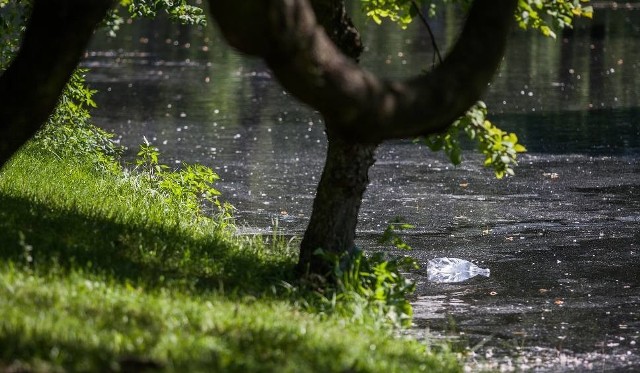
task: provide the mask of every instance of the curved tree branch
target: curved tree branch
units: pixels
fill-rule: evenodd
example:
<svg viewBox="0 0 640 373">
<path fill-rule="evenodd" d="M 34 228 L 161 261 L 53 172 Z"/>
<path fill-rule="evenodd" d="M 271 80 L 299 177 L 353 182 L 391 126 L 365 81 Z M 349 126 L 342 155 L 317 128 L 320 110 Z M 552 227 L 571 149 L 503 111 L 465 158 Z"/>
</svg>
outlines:
<svg viewBox="0 0 640 373">
<path fill-rule="evenodd" d="M 28 140 L 32 137 L 52 113 L 67 82 L 77 65 L 96 27 L 104 18 L 109 8 L 114 4 L 114 0 L 61 0 L 57 1 L 47 0 L 36 0 L 19 52 L 9 67 L 0 77 L 0 168 Z"/>
<path fill-rule="evenodd" d="M 327 119 L 329 133 L 338 133 L 350 140 L 363 143 L 378 143 L 387 139 L 420 136 L 442 131 L 479 99 L 499 66 L 505 48 L 507 35 L 512 23 L 517 0 L 475 0 L 458 40 L 451 51 L 441 64 L 429 73 L 402 82 L 384 81 L 360 67 L 337 49 L 317 21 L 308 0 L 268 0 L 257 2 L 239 2 L 235 0 L 210 0 L 211 13 L 229 42 L 242 52 L 261 57 L 265 60 L 283 86 L 296 97 L 321 112 Z M 249 19 L 251 14 L 263 14 L 262 18 L 249 26 L 228 20 Z"/>
</svg>

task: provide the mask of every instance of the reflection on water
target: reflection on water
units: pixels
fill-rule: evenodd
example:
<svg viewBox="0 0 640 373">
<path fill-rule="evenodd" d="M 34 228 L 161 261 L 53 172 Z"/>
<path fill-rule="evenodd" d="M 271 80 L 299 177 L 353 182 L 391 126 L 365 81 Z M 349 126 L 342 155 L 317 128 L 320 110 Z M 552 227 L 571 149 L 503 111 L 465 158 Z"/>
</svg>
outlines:
<svg viewBox="0 0 640 373">
<path fill-rule="evenodd" d="M 446 295 L 425 295 L 419 296 L 411 303 L 414 305 L 415 311 L 414 317 L 415 317 L 421 320 L 432 319 L 442 319 L 446 318 L 446 314 L 452 310 L 454 310 L 459 313 L 464 313 L 469 309 L 470 305 L 459 298 L 465 294 L 462 292 L 454 292 Z"/>
<path fill-rule="evenodd" d="M 455 334 L 460 341 L 479 348 L 470 356 L 469 367 L 475 370 L 486 359 L 492 369 L 586 370 L 640 369 L 640 91 L 637 87 L 640 75 L 640 11 L 636 10 L 597 10 L 594 23 L 580 21 L 574 32 L 564 32 L 556 42 L 530 33 L 515 33 L 501 71 L 485 97 L 495 123 L 518 134 L 530 152 L 523 156 L 515 178 L 499 181 L 480 166 L 481 158 L 470 154 L 460 167 L 452 167 L 443 156 L 406 141 L 389 142 L 380 147 L 361 212 L 358 245 L 369 250 L 386 249 L 375 242 L 389 220 L 399 215 L 419 227 L 404 236 L 423 266 L 433 257 L 462 257 L 491 270 L 491 278 L 476 277 L 461 283 L 432 283 L 423 269 L 411 274 L 418 284 L 415 305 L 416 334 L 430 329 L 430 337 Z M 171 26 L 161 21 L 125 29 L 117 40 L 96 39 L 85 63 L 92 71 L 89 80 L 99 92 L 96 122 L 120 134 L 132 157 L 143 136 L 149 138 L 176 167 L 183 161 L 204 163 L 215 168 L 223 179 L 219 187 L 237 208 L 247 231 L 267 231 L 276 217 L 286 234 L 301 234 L 307 222 L 316 185 L 323 164 L 326 142 L 321 118 L 283 92 L 260 61 L 244 59 L 229 50 L 212 30 Z M 429 67 L 432 59 L 427 32 L 416 26 L 401 34 L 388 27 L 377 31 L 366 25 L 365 41 L 370 47 L 362 64 L 383 75 L 398 78 Z M 455 12 L 447 11 L 442 18 L 432 24 L 441 46 L 450 45 L 455 35 Z"/>
</svg>

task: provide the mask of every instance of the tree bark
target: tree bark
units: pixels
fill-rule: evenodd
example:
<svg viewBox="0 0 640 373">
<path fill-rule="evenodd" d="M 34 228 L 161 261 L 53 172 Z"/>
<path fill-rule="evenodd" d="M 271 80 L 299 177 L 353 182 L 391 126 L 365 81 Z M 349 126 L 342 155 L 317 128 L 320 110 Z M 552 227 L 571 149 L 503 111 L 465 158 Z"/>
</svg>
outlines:
<svg viewBox="0 0 640 373">
<path fill-rule="evenodd" d="M 109 8 L 115 3 L 111 0 L 36 0 L 19 52 L 9 67 L 0 78 L 0 169 L 19 148 L 34 135 L 52 113 L 65 86 L 71 75 L 76 68 L 94 30 L 104 18 Z"/>
<path fill-rule="evenodd" d="M 315 254 L 317 249 L 321 249 L 326 253 L 338 255 L 349 252 L 355 248 L 354 242 L 358 217 L 363 195 L 369 183 L 368 172 L 375 161 L 374 154 L 378 144 L 369 144 L 353 143 L 339 136 L 334 137 L 329 133 L 326 160 L 314 201 L 312 214 L 301 244 L 299 261 L 296 269 L 300 274 L 311 273 L 326 275 L 330 269 L 329 264 L 319 256 Z"/>
<path fill-rule="evenodd" d="M 340 50 L 344 54 L 348 57 L 357 62 L 359 59 L 364 49 L 359 32 L 348 15 L 346 9 L 344 0 L 311 0 L 311 5 L 320 25 L 322 26 L 330 39 Z"/>
</svg>

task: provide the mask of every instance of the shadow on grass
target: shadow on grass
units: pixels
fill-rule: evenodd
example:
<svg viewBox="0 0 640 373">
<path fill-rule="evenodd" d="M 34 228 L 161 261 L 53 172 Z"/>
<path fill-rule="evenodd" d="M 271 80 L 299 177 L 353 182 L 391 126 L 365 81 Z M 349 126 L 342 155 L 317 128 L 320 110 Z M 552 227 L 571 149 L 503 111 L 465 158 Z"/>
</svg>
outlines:
<svg viewBox="0 0 640 373">
<path fill-rule="evenodd" d="M 91 370 L 105 372 L 148 372 L 159 371 L 164 368 L 164 363 L 146 358 L 138 358 L 131 356 L 120 356 L 110 351 L 106 351 L 102 348 L 79 344 L 75 341 L 69 342 L 53 341 L 48 337 L 28 337 L 18 332 L 6 333 L 0 337 L 1 356 L 7 361 L 13 362 L 8 366 L 3 366 L 0 358 L 0 372 L 16 372 L 57 371 L 55 365 L 46 363 L 54 356 L 58 364 L 71 371 L 86 371 Z M 22 361 L 39 360 L 39 364 L 29 364 Z M 57 352 L 51 353 L 52 349 Z"/>
<path fill-rule="evenodd" d="M 221 290 L 233 294 L 263 294 L 282 280 L 290 280 L 293 272 L 293 260 L 289 255 L 269 253 L 264 244 L 257 242 L 259 238 L 233 238 L 228 234 L 221 233 L 212 226 L 211 234 L 195 234 L 186 228 L 166 226 L 162 224 L 142 221 L 129 224 L 119 223 L 101 216 L 89 216 L 72 211 L 51 208 L 47 204 L 0 194 L 0 259 L 33 266 L 38 269 L 46 269 L 53 265 L 66 269 L 81 269 L 86 272 L 112 276 L 115 280 L 148 287 L 156 287 L 170 285 L 193 290 Z"/>
</svg>

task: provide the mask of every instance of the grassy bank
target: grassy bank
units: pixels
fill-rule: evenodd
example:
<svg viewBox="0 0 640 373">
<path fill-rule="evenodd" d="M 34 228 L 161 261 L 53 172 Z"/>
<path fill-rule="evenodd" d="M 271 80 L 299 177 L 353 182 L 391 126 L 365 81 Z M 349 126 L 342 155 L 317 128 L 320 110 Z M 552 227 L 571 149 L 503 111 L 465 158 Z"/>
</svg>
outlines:
<svg viewBox="0 0 640 373">
<path fill-rule="evenodd" d="M 293 280 L 290 275 L 296 251 L 276 236 L 269 239 L 234 235 L 232 223 L 224 213 L 213 219 L 200 217 L 162 194 L 144 187 L 142 176 L 97 170 L 91 162 L 65 160 L 30 144 L 0 174 L 0 371 L 21 368 L 33 371 L 140 371 L 144 369 L 174 371 L 303 372 L 365 372 L 460 371 L 453 354 L 434 352 L 418 342 L 394 338 L 390 329 L 370 319 L 357 319 L 345 313 L 314 313 L 304 292 L 282 284 Z"/>
</svg>

